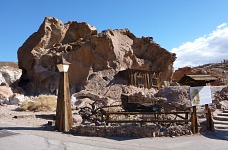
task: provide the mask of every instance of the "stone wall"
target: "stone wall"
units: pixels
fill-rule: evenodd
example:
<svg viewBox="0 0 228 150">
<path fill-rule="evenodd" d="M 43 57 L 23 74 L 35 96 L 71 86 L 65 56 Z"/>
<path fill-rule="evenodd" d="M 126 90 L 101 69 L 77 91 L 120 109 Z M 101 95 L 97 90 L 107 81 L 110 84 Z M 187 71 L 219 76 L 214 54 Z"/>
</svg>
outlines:
<svg viewBox="0 0 228 150">
<path fill-rule="evenodd" d="M 184 124 L 182 125 L 173 125 L 166 127 L 160 125 L 140 126 L 84 126 L 82 125 L 74 127 L 71 131 L 73 134 L 78 135 L 89 136 L 108 137 L 130 137 L 134 138 L 151 137 L 172 137 L 179 136 L 190 135 L 192 134 L 190 124 Z"/>
</svg>

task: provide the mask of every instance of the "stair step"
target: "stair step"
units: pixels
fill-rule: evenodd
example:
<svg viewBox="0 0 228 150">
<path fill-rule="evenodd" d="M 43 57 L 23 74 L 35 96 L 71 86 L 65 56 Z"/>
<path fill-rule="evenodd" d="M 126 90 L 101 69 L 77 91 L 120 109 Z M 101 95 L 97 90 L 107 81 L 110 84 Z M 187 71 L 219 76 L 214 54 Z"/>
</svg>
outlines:
<svg viewBox="0 0 228 150">
<path fill-rule="evenodd" d="M 213 128 L 218 129 L 228 129 L 228 125 L 221 124 L 217 124 L 213 126 L 215 127 Z"/>
<path fill-rule="evenodd" d="M 223 124 L 228 125 L 228 121 L 224 121 L 214 120 L 214 124 Z"/>
<path fill-rule="evenodd" d="M 219 116 L 228 116 L 228 113 L 221 113 L 219 114 L 217 115 Z"/>
<path fill-rule="evenodd" d="M 216 120 L 224 121 L 228 121 L 228 116 L 214 116 L 213 119 Z"/>
<path fill-rule="evenodd" d="M 228 113 L 228 110 L 227 109 L 222 112 L 224 113 Z"/>
</svg>

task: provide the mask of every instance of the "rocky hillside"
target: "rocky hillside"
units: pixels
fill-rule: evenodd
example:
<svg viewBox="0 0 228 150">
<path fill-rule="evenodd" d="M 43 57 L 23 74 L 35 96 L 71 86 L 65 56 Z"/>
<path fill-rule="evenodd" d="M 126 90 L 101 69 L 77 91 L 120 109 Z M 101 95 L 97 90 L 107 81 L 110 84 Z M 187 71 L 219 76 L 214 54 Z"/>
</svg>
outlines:
<svg viewBox="0 0 228 150">
<path fill-rule="evenodd" d="M 178 82 L 184 75 L 185 74 L 208 74 L 217 78 L 219 79 L 211 84 L 216 86 L 221 85 L 228 85 L 228 60 L 224 60 L 220 63 L 212 63 L 199 66 L 191 68 L 192 67 L 188 67 L 180 68 L 174 72 L 173 79 L 174 82 Z"/>
<path fill-rule="evenodd" d="M 10 67 L 18 69 L 18 63 L 16 62 L 0 62 L 0 68 L 7 66 L 11 66 Z"/>
<path fill-rule="evenodd" d="M 113 29 L 105 30 L 99 33 L 94 26 L 92 26 L 85 22 L 81 23 L 74 21 L 64 23 L 56 18 L 46 17 L 37 32 L 33 33 L 18 50 L 18 60 L 19 68 L 22 69 L 22 76 L 19 85 L 25 89 L 27 93 L 31 93 L 35 94 L 42 93 L 54 93 L 58 87 L 58 73 L 56 65 L 59 56 L 64 55 L 65 59 L 71 63 L 69 71 L 69 76 L 71 91 L 74 92 L 83 90 L 86 91 L 114 99 L 120 98 L 120 94 L 125 91 L 123 87 L 127 86 L 125 82 L 121 81 L 117 74 L 121 71 L 129 68 L 131 69 L 148 70 L 156 72 L 161 72 L 161 81 L 170 81 L 173 73 L 173 63 L 176 58 L 175 54 L 169 52 L 154 42 L 152 37 L 144 37 L 138 38 L 127 29 L 111 30 Z"/>
</svg>

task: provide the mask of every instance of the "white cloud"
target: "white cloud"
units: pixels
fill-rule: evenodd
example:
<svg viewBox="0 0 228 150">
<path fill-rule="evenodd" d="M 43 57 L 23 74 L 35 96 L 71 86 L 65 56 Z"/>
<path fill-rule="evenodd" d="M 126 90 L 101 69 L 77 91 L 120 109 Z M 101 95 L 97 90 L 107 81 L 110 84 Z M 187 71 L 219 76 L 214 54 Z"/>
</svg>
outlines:
<svg viewBox="0 0 228 150">
<path fill-rule="evenodd" d="M 224 23 L 218 26 L 217 26 L 216 30 L 215 30 L 208 35 L 199 38 L 192 42 L 188 42 L 183 44 L 177 48 L 173 48 L 170 52 L 175 53 L 177 54 L 177 59 L 174 63 L 174 68 L 176 69 L 181 67 L 190 66 L 195 66 L 210 63 L 220 62 L 225 59 L 228 59 L 228 23 Z"/>
</svg>

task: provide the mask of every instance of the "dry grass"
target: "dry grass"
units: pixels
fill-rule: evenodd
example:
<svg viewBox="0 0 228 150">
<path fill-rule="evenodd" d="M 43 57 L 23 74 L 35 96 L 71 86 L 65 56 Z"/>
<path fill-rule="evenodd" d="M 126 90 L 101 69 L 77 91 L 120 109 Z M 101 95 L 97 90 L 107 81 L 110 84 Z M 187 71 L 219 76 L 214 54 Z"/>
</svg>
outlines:
<svg viewBox="0 0 228 150">
<path fill-rule="evenodd" d="M 16 62 L 0 62 L 0 68 L 2 68 L 4 66 L 10 66 L 14 68 L 18 68 L 18 63 Z"/>
<path fill-rule="evenodd" d="M 22 103 L 19 109 L 23 111 L 52 111 L 56 110 L 57 101 L 57 97 L 54 95 L 39 95 L 36 99 L 32 100 L 26 100 L 23 102 Z"/>
</svg>

